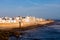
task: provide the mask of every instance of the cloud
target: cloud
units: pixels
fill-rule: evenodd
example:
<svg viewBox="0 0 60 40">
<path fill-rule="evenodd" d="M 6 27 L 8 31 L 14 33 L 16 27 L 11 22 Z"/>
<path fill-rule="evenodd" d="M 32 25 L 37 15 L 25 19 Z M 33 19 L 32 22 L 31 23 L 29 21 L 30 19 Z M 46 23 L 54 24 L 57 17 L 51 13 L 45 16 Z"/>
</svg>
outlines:
<svg viewBox="0 0 60 40">
<path fill-rule="evenodd" d="M 45 6 L 56 7 L 60 7 L 60 4 L 44 4 Z"/>
<path fill-rule="evenodd" d="M 36 6 L 40 5 L 39 4 L 39 3 L 34 2 L 30 1 L 29 0 L 30 3 Z"/>
</svg>

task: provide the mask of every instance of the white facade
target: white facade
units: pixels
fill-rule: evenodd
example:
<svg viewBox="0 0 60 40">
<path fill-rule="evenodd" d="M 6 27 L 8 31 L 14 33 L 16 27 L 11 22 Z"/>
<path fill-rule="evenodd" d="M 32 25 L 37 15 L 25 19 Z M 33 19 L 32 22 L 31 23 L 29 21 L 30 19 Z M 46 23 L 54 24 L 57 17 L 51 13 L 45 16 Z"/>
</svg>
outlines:
<svg viewBox="0 0 60 40">
<path fill-rule="evenodd" d="M 41 18 L 40 17 L 40 21 L 45 21 L 45 19 Z"/>
<path fill-rule="evenodd" d="M 28 16 L 24 18 L 20 17 L 14 17 L 14 19 L 9 17 L 6 17 L 4 18 L 9 20 L 4 20 L 2 16 L 2 18 L 0 18 L 0 23 L 14 23 L 23 21 L 24 22 L 34 22 L 41 21 L 45 21 L 45 19 L 41 18 L 37 18 L 33 17 L 29 16 L 31 17 Z M 21 19 L 20 20 L 20 18 L 21 18 Z"/>
</svg>

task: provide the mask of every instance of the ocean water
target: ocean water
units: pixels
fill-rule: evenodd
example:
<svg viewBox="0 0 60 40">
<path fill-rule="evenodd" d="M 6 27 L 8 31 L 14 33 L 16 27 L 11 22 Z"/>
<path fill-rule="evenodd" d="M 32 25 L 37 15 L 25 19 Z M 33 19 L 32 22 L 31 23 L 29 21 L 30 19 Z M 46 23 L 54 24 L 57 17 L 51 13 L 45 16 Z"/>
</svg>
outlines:
<svg viewBox="0 0 60 40">
<path fill-rule="evenodd" d="M 53 26 L 48 26 L 35 28 L 30 30 L 23 31 L 23 34 L 21 35 L 19 36 L 21 37 L 17 38 L 13 36 L 8 39 L 11 40 L 60 40 L 60 25 L 51 25 Z"/>
</svg>

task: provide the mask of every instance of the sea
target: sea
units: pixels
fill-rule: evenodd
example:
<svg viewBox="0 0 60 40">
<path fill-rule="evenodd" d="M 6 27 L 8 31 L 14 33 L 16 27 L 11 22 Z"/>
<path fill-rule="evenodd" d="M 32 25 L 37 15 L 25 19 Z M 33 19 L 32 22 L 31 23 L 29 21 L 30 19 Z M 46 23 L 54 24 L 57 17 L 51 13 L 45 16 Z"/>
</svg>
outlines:
<svg viewBox="0 0 60 40">
<path fill-rule="evenodd" d="M 22 35 L 21 35 L 17 38 L 13 36 L 9 37 L 9 40 L 60 40 L 60 25 L 59 24 L 55 24 L 53 25 L 47 26 L 39 27 L 28 30 L 22 31 L 23 32 Z M 60 22 L 59 20 L 58 22 Z M 57 22 L 56 21 L 56 23 L 57 23 Z"/>
</svg>

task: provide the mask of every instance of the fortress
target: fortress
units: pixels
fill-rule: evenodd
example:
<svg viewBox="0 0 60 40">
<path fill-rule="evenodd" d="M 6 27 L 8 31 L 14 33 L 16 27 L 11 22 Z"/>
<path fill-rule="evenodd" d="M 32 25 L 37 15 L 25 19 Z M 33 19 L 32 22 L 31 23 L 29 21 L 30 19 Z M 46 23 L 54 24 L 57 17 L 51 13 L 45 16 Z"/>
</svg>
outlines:
<svg viewBox="0 0 60 40">
<path fill-rule="evenodd" d="M 0 29 L 6 29 L 19 28 L 19 27 L 24 28 L 30 26 L 36 25 L 40 24 L 38 25 L 43 25 L 54 22 L 53 20 L 47 20 L 42 18 L 38 18 L 29 16 L 23 17 L 17 16 L 19 17 L 12 17 L 14 18 L 8 17 L 1 17 L 0 20 Z"/>
<path fill-rule="evenodd" d="M 9 36 L 14 36 L 18 38 L 20 36 L 18 35 L 24 34 L 20 31 L 24 31 L 28 29 L 28 30 L 36 27 L 41 27 L 45 26 L 46 25 L 51 25 L 49 24 L 54 23 L 54 20 L 47 19 L 49 20 L 46 19 L 33 17 L 29 16 L 23 17 L 17 16 L 19 17 L 12 17 L 14 18 L 8 17 L 1 17 L 0 20 L 0 36 L 1 40 L 9 40 Z M 41 26 L 42 24 L 43 26 Z"/>
</svg>

